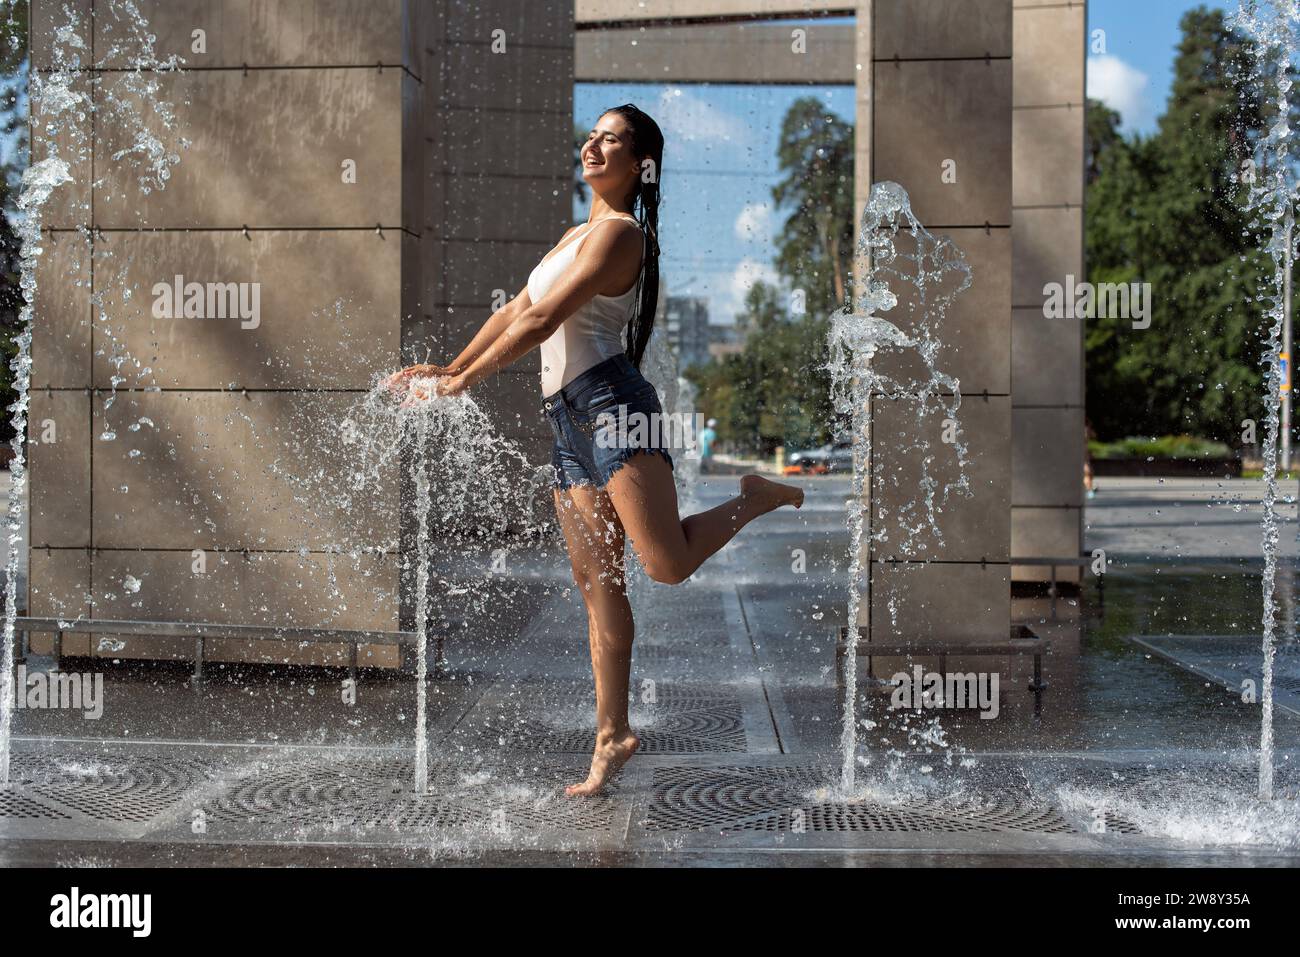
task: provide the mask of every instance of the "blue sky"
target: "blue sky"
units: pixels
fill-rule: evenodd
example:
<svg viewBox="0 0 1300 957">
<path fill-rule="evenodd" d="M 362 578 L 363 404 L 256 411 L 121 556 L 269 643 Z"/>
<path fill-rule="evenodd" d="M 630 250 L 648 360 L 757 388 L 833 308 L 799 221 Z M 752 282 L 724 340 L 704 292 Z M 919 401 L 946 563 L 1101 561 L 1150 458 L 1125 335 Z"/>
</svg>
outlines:
<svg viewBox="0 0 1300 957">
<path fill-rule="evenodd" d="M 1194 0 L 1089 0 L 1089 32 L 1104 30 L 1105 53 L 1089 55 L 1088 93 L 1122 113 L 1124 132 L 1150 133 L 1154 130 L 1157 117 L 1162 113 L 1172 78 L 1172 65 L 1180 35 L 1178 24 L 1184 12 L 1201 5 L 1229 10 L 1236 9 L 1236 2 L 1223 4 L 1203 3 Z"/>
<path fill-rule="evenodd" d="M 604 108 L 631 101 L 659 120 L 666 137 L 661 220 L 662 272 L 669 294 L 707 296 L 711 323 L 730 323 L 755 279 L 776 279 L 771 267 L 772 241 L 785 215 L 772 207 L 770 190 L 775 181 L 775 145 L 781 119 L 793 99 L 812 94 L 848 123 L 853 123 L 851 87 L 773 87 L 728 85 L 584 84 L 575 85 L 575 122 L 589 129 Z M 1089 28 L 1106 32 L 1106 53 L 1090 60 L 1090 92 L 1122 111 L 1126 131 L 1150 132 L 1165 104 L 1181 13 L 1199 4 L 1188 0 L 1090 0 Z M 589 210 L 575 203 L 575 221 L 585 221 Z"/>
</svg>

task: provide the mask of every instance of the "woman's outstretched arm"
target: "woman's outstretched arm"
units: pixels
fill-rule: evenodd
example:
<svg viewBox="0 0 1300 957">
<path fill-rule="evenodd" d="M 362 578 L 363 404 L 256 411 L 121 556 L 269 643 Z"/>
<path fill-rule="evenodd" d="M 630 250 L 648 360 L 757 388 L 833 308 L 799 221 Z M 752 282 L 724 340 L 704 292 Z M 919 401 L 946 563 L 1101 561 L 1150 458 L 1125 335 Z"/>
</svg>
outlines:
<svg viewBox="0 0 1300 957">
<path fill-rule="evenodd" d="M 455 375 L 465 371 L 472 363 L 488 349 L 521 313 L 532 305 L 526 285 L 511 301 L 491 315 L 466 347 L 446 368 L 447 374 Z"/>
<path fill-rule="evenodd" d="M 452 362 L 445 366 L 425 363 L 416 364 L 403 368 L 388 379 L 390 385 L 398 385 L 413 377 L 442 376 L 453 376 L 465 371 L 511 324 L 517 316 L 532 305 L 526 285 L 513 299 L 487 319 L 470 342 Z"/>
<path fill-rule="evenodd" d="M 611 220 L 615 227 L 594 227 L 579 251 L 573 264 L 559 277 L 539 303 L 533 303 L 519 313 L 496 339 L 465 368 L 442 380 L 437 387 L 439 394 L 458 394 L 513 363 L 546 340 L 567 318 L 598 294 L 606 294 L 633 281 L 640 266 L 642 240 L 640 230 L 621 220 Z"/>
</svg>

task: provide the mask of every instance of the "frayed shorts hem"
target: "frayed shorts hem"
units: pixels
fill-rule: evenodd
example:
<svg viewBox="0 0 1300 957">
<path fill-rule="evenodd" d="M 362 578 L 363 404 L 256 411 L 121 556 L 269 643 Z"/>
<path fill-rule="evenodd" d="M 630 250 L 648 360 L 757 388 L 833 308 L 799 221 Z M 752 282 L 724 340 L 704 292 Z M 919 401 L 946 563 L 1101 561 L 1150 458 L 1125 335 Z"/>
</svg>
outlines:
<svg viewBox="0 0 1300 957">
<path fill-rule="evenodd" d="M 581 476 L 574 476 L 559 466 L 554 467 L 555 474 L 553 486 L 557 490 L 564 491 L 574 487 L 592 487 L 602 491 L 615 474 L 634 456 L 639 453 L 651 453 L 660 455 L 667 461 L 671 469 L 676 469 L 671 454 L 664 448 L 629 448 L 621 451 L 619 458 L 609 463 L 604 476 L 600 481 L 594 480 L 584 469 Z"/>
</svg>

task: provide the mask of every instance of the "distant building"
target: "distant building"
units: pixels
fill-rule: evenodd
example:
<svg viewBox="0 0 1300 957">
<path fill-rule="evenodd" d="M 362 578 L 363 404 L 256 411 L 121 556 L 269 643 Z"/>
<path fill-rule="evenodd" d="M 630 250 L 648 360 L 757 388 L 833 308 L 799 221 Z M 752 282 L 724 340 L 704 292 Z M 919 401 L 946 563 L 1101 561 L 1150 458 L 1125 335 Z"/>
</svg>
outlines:
<svg viewBox="0 0 1300 957">
<path fill-rule="evenodd" d="M 687 296 L 667 296 L 662 315 L 669 342 L 677 351 L 681 369 L 716 361 L 723 355 L 739 352 L 743 345 L 737 327 L 709 324 L 708 298 Z"/>
</svg>

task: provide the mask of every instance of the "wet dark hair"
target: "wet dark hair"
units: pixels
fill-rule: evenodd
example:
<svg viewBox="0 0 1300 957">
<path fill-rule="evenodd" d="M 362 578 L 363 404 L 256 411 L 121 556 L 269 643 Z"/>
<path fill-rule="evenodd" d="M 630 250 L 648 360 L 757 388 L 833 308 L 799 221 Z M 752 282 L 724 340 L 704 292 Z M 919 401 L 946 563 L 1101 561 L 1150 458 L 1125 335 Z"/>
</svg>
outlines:
<svg viewBox="0 0 1300 957">
<path fill-rule="evenodd" d="M 641 172 L 631 198 L 633 214 L 639 221 L 646 240 L 644 266 L 637 283 L 636 310 L 628 325 L 625 352 L 632 363 L 639 369 L 651 334 L 658 303 L 660 250 L 657 235 L 663 161 L 664 137 L 657 123 L 635 105 L 629 103 L 603 111 L 601 115 L 616 114 L 622 117 L 629 128 L 633 154 L 641 165 Z M 648 169 L 645 162 L 648 158 L 652 164 Z"/>
</svg>

